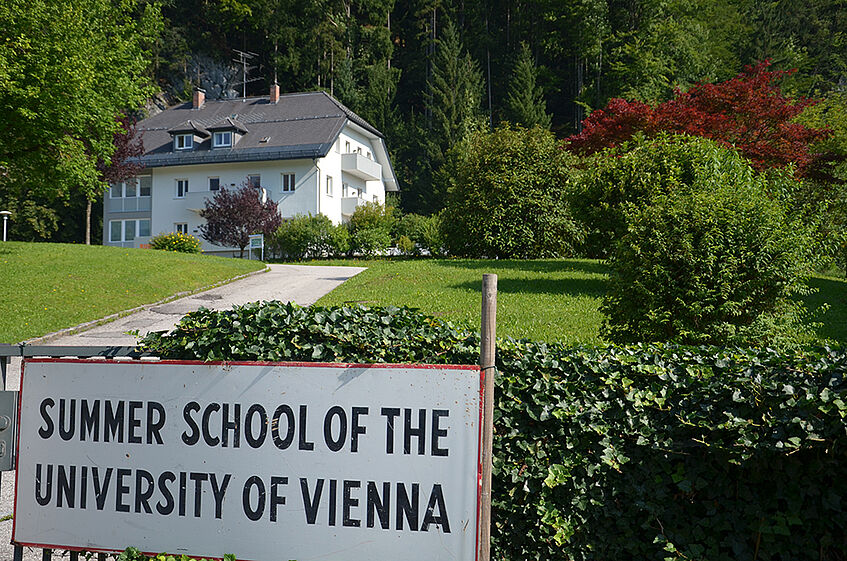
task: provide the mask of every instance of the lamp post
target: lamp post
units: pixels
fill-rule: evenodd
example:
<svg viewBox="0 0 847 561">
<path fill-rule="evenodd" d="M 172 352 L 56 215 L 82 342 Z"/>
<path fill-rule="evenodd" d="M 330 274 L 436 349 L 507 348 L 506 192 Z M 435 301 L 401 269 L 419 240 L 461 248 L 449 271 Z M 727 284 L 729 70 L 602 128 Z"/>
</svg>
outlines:
<svg viewBox="0 0 847 561">
<path fill-rule="evenodd" d="M 6 210 L 2 210 L 4 211 L 0 211 L 0 215 L 2 215 L 3 221 L 3 242 L 7 242 L 7 222 L 9 217 L 12 213 Z"/>
</svg>

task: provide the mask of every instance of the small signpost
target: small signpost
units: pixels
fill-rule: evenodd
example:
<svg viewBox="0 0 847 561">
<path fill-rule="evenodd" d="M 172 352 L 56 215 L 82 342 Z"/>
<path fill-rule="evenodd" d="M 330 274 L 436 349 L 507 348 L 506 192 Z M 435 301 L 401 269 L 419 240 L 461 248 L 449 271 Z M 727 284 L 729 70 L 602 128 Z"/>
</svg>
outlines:
<svg viewBox="0 0 847 561">
<path fill-rule="evenodd" d="M 259 249 L 261 254 L 260 260 L 264 260 L 264 234 L 254 234 L 249 236 L 249 246 L 248 244 L 249 252 L 248 254 L 251 260 L 252 258 L 252 251 L 255 249 Z"/>
</svg>

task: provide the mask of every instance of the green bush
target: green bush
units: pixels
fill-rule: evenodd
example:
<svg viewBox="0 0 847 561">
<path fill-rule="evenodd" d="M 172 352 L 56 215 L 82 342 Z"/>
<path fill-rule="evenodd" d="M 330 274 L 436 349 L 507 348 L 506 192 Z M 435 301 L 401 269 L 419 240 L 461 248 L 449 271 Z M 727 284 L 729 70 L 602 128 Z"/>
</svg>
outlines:
<svg viewBox="0 0 847 561">
<path fill-rule="evenodd" d="M 492 559 L 545 560 L 689 559 L 693 561 L 842 559 L 847 546 L 847 526 L 843 523 L 847 500 L 847 376 L 847 352 L 829 349 L 789 351 L 674 347 L 657 345 L 598 348 L 574 348 L 531 342 L 499 341 L 495 418 Z M 479 337 L 437 319 L 403 308 L 368 309 L 363 307 L 305 308 L 269 301 L 218 312 L 202 310 L 187 315 L 171 334 L 149 334 L 142 343 L 167 358 L 214 360 L 309 360 L 323 362 L 382 362 L 477 363 Z"/>
<path fill-rule="evenodd" d="M 408 308 L 369 308 L 358 306 L 326 308 L 315 306 L 304 308 L 294 304 L 273 301 L 251 303 L 224 311 L 201 310 L 187 314 L 171 333 L 157 332 L 147 334 L 139 343 L 164 357 L 206 360 L 244 360 L 358 362 L 459 362 L 469 355 L 465 348 L 475 345 L 473 337 L 447 322 L 428 317 Z"/>
<path fill-rule="evenodd" d="M 447 204 L 443 217 L 444 241 L 450 254 L 467 257 L 514 258 L 570 257 L 581 239 L 581 231 L 571 216 L 566 199 L 572 172 L 573 157 L 561 148 L 552 133 L 539 127 L 531 129 L 513 129 L 505 125 L 491 132 L 477 132 L 451 150 L 442 176 L 449 182 Z"/>
<path fill-rule="evenodd" d="M 396 246 L 402 255 L 413 255 L 416 251 L 416 245 L 408 236 L 402 235 L 396 240 Z"/>
<path fill-rule="evenodd" d="M 394 227 L 395 221 L 394 210 L 381 204 L 373 202 L 366 202 L 355 209 L 347 226 L 350 233 L 350 247 L 352 252 L 368 256 L 373 256 L 381 254 L 391 246 L 392 240 L 391 233 Z"/>
<path fill-rule="evenodd" d="M 583 170 L 576 181 L 569 198 L 575 216 L 584 226 L 587 235 L 581 251 L 586 257 L 605 258 L 610 254 L 615 244 L 627 232 L 627 215 L 634 210 L 646 206 L 653 197 L 681 191 L 705 191 L 719 185 L 746 185 L 756 180 L 754 171 L 746 160 L 735 152 L 705 138 L 666 135 L 653 139 L 638 138 L 615 149 L 607 150 L 582 161 Z"/>
<path fill-rule="evenodd" d="M 402 216 L 395 224 L 393 235 L 398 240 L 403 236 L 408 237 L 415 245 L 413 253 L 420 254 L 423 249 L 431 255 L 441 255 L 444 244 L 441 232 L 441 215 L 424 216 L 411 213 Z"/>
<path fill-rule="evenodd" d="M 201 243 L 199 239 L 189 234 L 177 233 L 161 233 L 150 239 L 150 247 L 153 249 L 197 254 L 201 252 Z"/>
<path fill-rule="evenodd" d="M 603 336 L 615 342 L 666 341 L 689 344 L 796 344 L 799 337 L 810 329 L 800 320 L 806 315 L 802 304 L 795 296 L 807 293 L 806 282 L 813 269 L 814 229 L 802 221 L 789 216 L 781 202 L 768 196 L 761 182 L 716 181 L 711 184 L 654 196 L 648 204 L 627 214 L 628 230 L 618 242 L 608 262 L 611 271 L 609 291 L 605 294 L 601 310 L 606 316 L 602 329 Z"/>
<path fill-rule="evenodd" d="M 346 228 L 342 225 L 334 225 L 327 216 L 320 214 L 316 216 L 310 214 L 296 216 L 283 222 L 273 235 L 270 248 L 275 254 L 287 259 L 300 260 L 309 257 L 331 257 L 345 254 L 349 249 L 349 235 Z"/>
</svg>

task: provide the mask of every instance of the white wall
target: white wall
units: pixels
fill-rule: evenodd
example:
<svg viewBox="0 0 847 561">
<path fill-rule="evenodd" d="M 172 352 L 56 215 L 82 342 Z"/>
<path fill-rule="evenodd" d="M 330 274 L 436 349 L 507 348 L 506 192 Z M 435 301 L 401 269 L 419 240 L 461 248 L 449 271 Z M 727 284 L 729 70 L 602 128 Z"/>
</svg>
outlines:
<svg viewBox="0 0 847 561">
<path fill-rule="evenodd" d="M 350 142 L 350 152 L 357 152 L 361 147 L 361 154 L 366 157 L 369 152 L 373 160 L 381 164 L 384 170 L 388 162 L 378 162 L 377 154 L 373 144 L 380 141 L 371 139 L 348 125 L 344 127 L 335 146 L 341 152 L 336 154 L 339 158 L 336 166 L 340 171 L 340 154 L 346 153 L 346 142 Z M 341 183 L 346 183 L 359 191 L 359 195 L 364 201 L 372 202 L 376 195 L 378 203 L 385 204 L 385 184 L 381 181 L 367 181 L 349 174 L 344 174 L 338 188 L 339 194 L 341 190 Z M 333 156 L 335 149 L 327 157 Z M 338 182 L 339 178 L 334 180 Z"/>
<path fill-rule="evenodd" d="M 285 160 L 287 161 L 211 164 L 157 168 L 153 170 L 151 234 L 155 234 L 174 231 L 176 223 L 188 223 L 188 232 L 200 238 L 199 225 L 204 222 L 197 212 L 189 209 L 202 210 L 205 206 L 205 201 L 214 196 L 215 192 L 209 190 L 209 177 L 219 177 L 221 187 L 238 188 L 246 181 L 248 174 L 260 174 L 261 184 L 267 191 L 269 198 L 278 202 L 282 216 L 286 218 L 299 214 L 316 213 L 317 199 L 315 192 L 317 173 L 313 160 Z M 296 189 L 293 193 L 282 193 L 282 173 L 294 173 Z M 177 179 L 187 179 L 189 183 L 188 192 L 184 198 L 177 198 L 176 183 Z M 224 251 L 228 249 L 213 245 L 201 239 L 204 252 Z"/>
</svg>

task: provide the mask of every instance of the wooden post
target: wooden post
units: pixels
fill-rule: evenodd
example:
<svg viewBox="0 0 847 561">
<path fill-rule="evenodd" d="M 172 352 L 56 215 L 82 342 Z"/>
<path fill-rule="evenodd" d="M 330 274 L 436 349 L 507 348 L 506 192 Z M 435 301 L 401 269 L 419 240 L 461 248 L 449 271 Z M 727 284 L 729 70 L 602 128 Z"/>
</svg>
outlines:
<svg viewBox="0 0 847 561">
<path fill-rule="evenodd" d="M 483 274 L 482 286 L 481 344 L 480 353 L 480 366 L 483 372 L 484 380 L 482 441 L 482 475 L 481 486 L 477 561 L 490 561 L 492 464 L 493 434 L 495 356 L 496 348 L 496 314 L 497 274 Z"/>
</svg>

